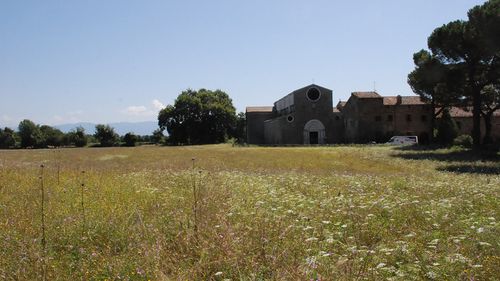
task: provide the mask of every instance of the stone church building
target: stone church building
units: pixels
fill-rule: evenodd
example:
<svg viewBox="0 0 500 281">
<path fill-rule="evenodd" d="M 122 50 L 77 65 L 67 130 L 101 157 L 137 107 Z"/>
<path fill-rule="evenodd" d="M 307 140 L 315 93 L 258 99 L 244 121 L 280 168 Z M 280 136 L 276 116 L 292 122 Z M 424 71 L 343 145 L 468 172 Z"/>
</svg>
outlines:
<svg viewBox="0 0 500 281">
<path fill-rule="evenodd" d="M 292 92 L 275 102 L 273 106 L 246 107 L 247 133 L 247 144 L 276 144 L 280 145 L 293 144 L 320 144 L 351 143 L 384 142 L 394 135 L 417 135 L 421 144 L 428 142 L 432 134 L 431 129 L 431 123 L 433 112 L 431 105 L 424 102 L 417 96 L 381 96 L 375 92 L 354 92 L 346 102 L 340 101 L 334 108 L 332 90 L 313 84 Z M 456 121 L 462 134 L 470 134 L 469 126 L 472 122 L 472 115 L 453 107 L 451 111 L 452 116 Z M 493 123 L 493 135 L 500 134 L 500 116 L 495 116 Z"/>
</svg>

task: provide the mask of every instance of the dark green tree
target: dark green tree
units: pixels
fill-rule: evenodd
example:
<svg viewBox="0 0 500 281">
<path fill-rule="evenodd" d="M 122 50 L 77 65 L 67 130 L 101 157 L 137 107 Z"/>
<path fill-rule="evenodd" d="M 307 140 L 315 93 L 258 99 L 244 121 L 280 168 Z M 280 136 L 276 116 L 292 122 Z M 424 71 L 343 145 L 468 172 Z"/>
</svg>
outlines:
<svg viewBox="0 0 500 281">
<path fill-rule="evenodd" d="M 127 133 L 126 133 L 123 138 L 123 142 L 125 143 L 125 146 L 131 147 L 135 146 L 137 141 L 138 141 L 138 136 L 134 134 L 131 132 Z"/>
<path fill-rule="evenodd" d="M 62 145 L 64 140 L 64 133 L 58 129 L 47 125 L 42 125 L 41 127 L 40 125 L 40 130 L 44 137 L 45 143 L 44 141 L 44 146 L 49 146 L 58 147 Z"/>
<path fill-rule="evenodd" d="M 15 132 L 11 129 L 7 127 L 6 127 L 2 130 L 0 127 L 0 148 L 5 149 L 11 148 L 15 147 L 16 143 L 15 138 Z"/>
<path fill-rule="evenodd" d="M 82 147 L 86 146 L 88 142 L 88 138 L 86 134 L 85 135 L 85 130 L 83 127 L 79 126 L 67 134 L 69 143 L 74 145 L 77 147 Z"/>
<path fill-rule="evenodd" d="M 236 118 L 235 127 L 233 131 L 233 136 L 238 144 L 244 144 L 246 141 L 246 116 L 244 112 L 239 112 Z"/>
<path fill-rule="evenodd" d="M 457 71 L 445 65 L 439 60 L 426 50 L 421 50 L 414 54 L 413 58 L 416 68 L 408 76 L 408 83 L 414 92 L 420 96 L 422 100 L 428 102 L 432 107 L 434 113 L 431 122 L 432 129 L 435 129 L 435 120 L 437 116 L 441 114 L 443 109 L 452 105 L 457 105 L 462 99 L 463 94 L 461 81 L 463 79 L 461 71 Z"/>
<path fill-rule="evenodd" d="M 463 101 L 472 106 L 473 120 L 473 126 L 472 137 L 474 141 L 474 146 L 477 147 L 481 144 L 481 129 L 480 125 L 481 117 L 481 110 L 484 101 L 483 88 L 487 85 L 494 83 L 498 80 L 500 53 L 500 14 L 500 0 L 490 0 L 480 6 L 476 6 L 468 11 L 468 21 L 457 20 L 444 25 L 434 30 L 428 40 L 428 46 L 432 52 L 433 56 L 450 69 L 461 72 L 463 76 L 463 95 L 465 99 Z"/>
<path fill-rule="evenodd" d="M 162 129 L 156 129 L 153 133 L 153 134 L 150 139 L 152 143 L 159 144 L 163 143 L 165 137 Z"/>
<path fill-rule="evenodd" d="M 39 126 L 30 120 L 26 119 L 19 123 L 18 127 L 19 133 L 21 140 L 21 148 L 25 148 L 29 147 L 38 148 L 44 147 L 45 143 L 45 139 Z"/>
<path fill-rule="evenodd" d="M 442 111 L 442 115 L 438 123 L 437 137 L 436 137 L 439 143 L 444 145 L 448 145 L 452 144 L 455 139 L 458 135 L 458 129 L 457 125 L 453 119 L 451 118 L 449 110 L 446 108 Z"/>
<path fill-rule="evenodd" d="M 175 101 L 174 105 L 170 105 L 160 111 L 158 118 L 158 123 L 161 129 L 167 129 L 169 136 L 169 142 L 173 144 L 202 144 L 219 143 L 223 142 L 230 136 L 231 130 L 235 125 L 236 119 L 235 109 L 229 96 L 224 92 L 220 90 L 213 91 L 204 89 L 196 91 L 188 89 L 180 94 Z"/>
<path fill-rule="evenodd" d="M 111 126 L 107 125 L 99 124 L 95 126 L 95 131 L 94 137 L 99 141 L 101 146 L 106 147 L 113 146 L 117 144 L 119 140 L 119 136 L 118 135 Z"/>
</svg>

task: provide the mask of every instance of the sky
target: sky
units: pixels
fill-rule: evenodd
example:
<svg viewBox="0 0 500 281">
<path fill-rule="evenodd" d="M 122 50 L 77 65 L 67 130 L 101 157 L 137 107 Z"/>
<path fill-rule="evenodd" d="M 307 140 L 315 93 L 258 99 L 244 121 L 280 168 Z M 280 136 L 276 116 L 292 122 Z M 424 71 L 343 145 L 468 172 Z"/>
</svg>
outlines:
<svg viewBox="0 0 500 281">
<path fill-rule="evenodd" d="M 314 83 L 332 90 L 334 102 L 348 99 L 351 92 L 376 90 L 381 95 L 413 95 L 406 81 L 408 73 L 414 69 L 412 54 L 427 46 L 427 38 L 435 28 L 454 20 L 466 18 L 469 9 L 484 2 L 473 0 L 353 0 L 349 1 L 317 0 L 192 1 L 145 0 L 137 1 L 116 0 L 56 1 L 1 0 L 0 5 L 0 127 L 15 127 L 23 119 L 30 119 L 40 124 L 54 125 L 79 122 L 107 123 L 124 121 L 129 122 L 156 120 L 158 111 L 168 104 L 173 104 L 178 94 L 187 89 L 220 89 L 229 94 L 237 111 L 245 111 L 246 106 L 269 105 L 294 90 Z"/>
</svg>

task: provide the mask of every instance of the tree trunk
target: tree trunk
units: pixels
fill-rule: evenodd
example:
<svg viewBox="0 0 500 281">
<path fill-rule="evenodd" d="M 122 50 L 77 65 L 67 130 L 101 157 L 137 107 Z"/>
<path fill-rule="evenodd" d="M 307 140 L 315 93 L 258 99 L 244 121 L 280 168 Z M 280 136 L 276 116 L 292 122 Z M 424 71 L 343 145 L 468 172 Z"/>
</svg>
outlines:
<svg viewBox="0 0 500 281">
<path fill-rule="evenodd" d="M 433 112 L 431 122 L 431 134 L 430 139 L 432 143 L 436 142 L 435 136 L 434 135 L 434 131 L 436 128 L 437 118 L 439 114 L 441 114 L 444 108 L 443 104 L 440 109 L 436 111 L 436 106 L 435 101 L 432 101 L 431 103 Z"/>
<path fill-rule="evenodd" d="M 481 108 L 482 104 L 481 95 L 481 89 L 476 84 L 475 76 L 476 72 L 476 68 L 474 63 L 469 63 L 468 83 L 469 93 L 472 97 L 473 113 L 473 127 L 472 131 L 473 145 L 475 149 L 480 148 L 481 144 L 481 129 L 480 125 L 481 117 Z"/>
<path fill-rule="evenodd" d="M 431 132 L 430 137 L 429 139 L 431 143 L 434 143 L 434 131 L 436 120 L 436 110 L 434 98 L 433 98 L 431 102 L 432 111 L 431 126 Z"/>
<path fill-rule="evenodd" d="M 492 143 L 491 131 L 492 125 L 492 116 L 494 111 L 490 111 L 485 114 L 483 114 L 483 118 L 485 122 L 485 136 L 483 140 L 484 145 L 485 144 L 489 144 Z"/>
<path fill-rule="evenodd" d="M 480 91 L 474 89 L 472 95 L 473 93 L 473 128 L 472 132 L 473 144 L 475 148 L 479 148 L 481 144 L 481 130 L 480 126 L 481 116 L 481 96 Z"/>
</svg>

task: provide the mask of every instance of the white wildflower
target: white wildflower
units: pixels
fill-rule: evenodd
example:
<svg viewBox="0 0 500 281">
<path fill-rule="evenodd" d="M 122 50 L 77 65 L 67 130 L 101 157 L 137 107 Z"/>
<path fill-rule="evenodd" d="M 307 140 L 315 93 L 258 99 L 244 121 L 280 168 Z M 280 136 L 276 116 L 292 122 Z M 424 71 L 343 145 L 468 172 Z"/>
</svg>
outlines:
<svg viewBox="0 0 500 281">
<path fill-rule="evenodd" d="M 437 275 L 437 274 L 432 271 L 430 271 L 426 273 L 426 275 L 428 278 L 433 280 L 436 279 Z"/>
<path fill-rule="evenodd" d="M 319 239 L 315 237 L 311 237 L 309 238 L 308 238 L 304 241 L 309 242 L 316 241 Z"/>
<path fill-rule="evenodd" d="M 439 241 L 439 239 L 435 239 L 433 240 L 427 244 L 431 245 L 437 245 Z"/>
<path fill-rule="evenodd" d="M 305 231 L 312 229 L 314 228 L 311 226 L 307 226 L 302 229 Z"/>
</svg>

